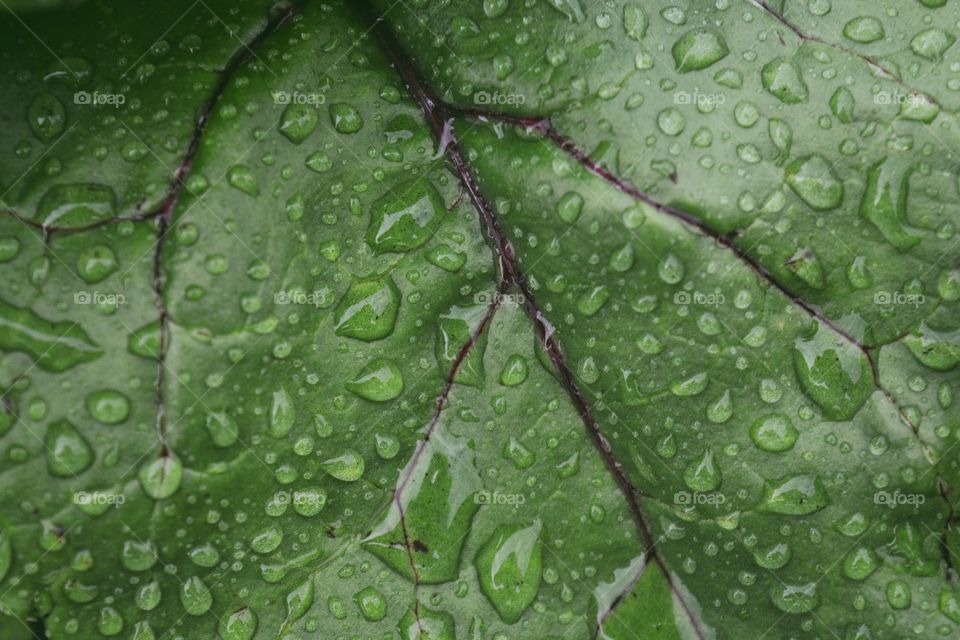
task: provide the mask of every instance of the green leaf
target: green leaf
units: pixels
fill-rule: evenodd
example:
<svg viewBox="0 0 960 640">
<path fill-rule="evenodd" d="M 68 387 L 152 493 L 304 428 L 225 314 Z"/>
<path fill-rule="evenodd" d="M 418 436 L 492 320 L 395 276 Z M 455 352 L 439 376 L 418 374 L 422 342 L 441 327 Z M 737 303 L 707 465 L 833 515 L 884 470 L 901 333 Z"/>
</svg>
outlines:
<svg viewBox="0 0 960 640">
<path fill-rule="evenodd" d="M 167 2 L 130 9 L 116 1 L 50 2 L 9 5 L 0 23 L 6 84 L 0 103 L 0 436 L 0 636 L 16 638 L 545 638 L 856 638 L 951 637 L 960 634 L 958 507 L 960 345 L 956 87 L 958 5 L 942 0 L 903 2 L 892 12 L 865 0 L 683 3 L 486 0 L 482 2 Z"/>
</svg>

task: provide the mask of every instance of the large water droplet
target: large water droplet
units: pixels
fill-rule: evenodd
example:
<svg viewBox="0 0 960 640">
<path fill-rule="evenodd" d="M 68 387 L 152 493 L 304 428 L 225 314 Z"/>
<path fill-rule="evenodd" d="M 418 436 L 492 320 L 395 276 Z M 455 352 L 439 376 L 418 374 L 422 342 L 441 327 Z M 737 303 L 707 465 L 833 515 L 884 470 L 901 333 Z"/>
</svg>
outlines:
<svg viewBox="0 0 960 640">
<path fill-rule="evenodd" d="M 808 96 L 808 89 L 804 81 L 799 67 L 791 60 L 784 58 L 777 58 L 764 66 L 761 72 L 761 78 L 764 88 L 770 93 L 786 104 L 796 104 L 806 101 Z"/>
<path fill-rule="evenodd" d="M 400 292 L 393 280 L 389 276 L 382 278 L 355 279 L 334 310 L 335 331 L 337 335 L 350 337 L 366 341 L 371 341 L 384 338 L 392 333 L 396 322 L 400 304 Z"/>
<path fill-rule="evenodd" d="M 798 432 L 789 417 L 779 414 L 772 414 L 756 419 L 750 429 L 750 437 L 754 444 L 762 450 L 772 452 L 779 452 L 791 449 L 794 445 L 798 436 Z"/>
<path fill-rule="evenodd" d="M 376 254 L 391 252 L 405 252 L 421 246 L 433 235 L 445 209 L 442 199 L 432 184 L 422 179 L 413 182 L 399 185 L 374 204 L 371 210 L 371 221 L 366 236 L 366 241 Z"/>
<path fill-rule="evenodd" d="M 287 435 L 293 427 L 295 420 L 295 411 L 292 398 L 285 388 L 281 388 L 273 392 L 272 397 L 269 421 L 269 432 L 272 437 L 277 438 L 281 438 Z"/>
<path fill-rule="evenodd" d="M 185 580 L 181 587 L 180 594 L 180 601 L 185 611 L 189 614 L 195 616 L 200 616 L 207 612 L 211 607 L 213 600 L 212 594 L 206 584 L 198 576 L 191 576 Z"/>
<path fill-rule="evenodd" d="M 296 144 L 300 143 L 316 128 L 319 118 L 314 105 L 292 102 L 283 111 L 279 126 L 280 133 Z"/>
<path fill-rule="evenodd" d="M 782 481 L 767 488 L 763 502 L 758 506 L 758 510 L 768 512 L 790 515 L 806 515 L 820 510 L 829 504 L 829 498 L 819 478 L 815 476 L 805 475 L 799 475 Z"/>
<path fill-rule="evenodd" d="M 527 526 L 502 525 L 495 530 L 478 552 L 475 563 L 481 588 L 504 622 L 511 624 L 517 621 L 533 602 L 539 589 L 542 570 L 542 557 L 541 524 L 539 520 Z"/>
<path fill-rule="evenodd" d="M 145 493 L 155 500 L 165 499 L 174 493 L 179 487 L 182 477 L 182 464 L 179 459 L 171 455 L 162 455 L 155 460 L 140 467 L 138 478 Z"/>
<path fill-rule="evenodd" d="M 397 397 L 402 393 L 404 386 L 403 376 L 398 366 L 390 360 L 383 358 L 379 358 L 370 362 L 356 375 L 354 379 L 345 383 L 346 388 L 362 398 L 377 402 L 383 402 L 391 400 Z"/>
<path fill-rule="evenodd" d="M 95 454 L 89 443 L 69 421 L 61 420 L 49 424 L 44 443 L 47 450 L 47 467 L 50 474 L 59 477 L 72 477 L 80 473 L 89 467 L 95 459 Z"/>
<path fill-rule="evenodd" d="M 817 210 L 828 210 L 838 207 L 843 200 L 844 190 L 843 184 L 834 172 L 831 164 L 822 155 L 815 154 L 799 158 L 790 164 L 785 171 L 785 181 L 795 194 L 811 207 Z"/>
<path fill-rule="evenodd" d="M 672 48 L 672 54 L 677 70 L 682 73 L 697 70 L 705 69 L 728 55 L 729 50 L 723 37 L 712 30 L 704 29 L 697 29 L 688 32 L 675 42 Z"/>
</svg>

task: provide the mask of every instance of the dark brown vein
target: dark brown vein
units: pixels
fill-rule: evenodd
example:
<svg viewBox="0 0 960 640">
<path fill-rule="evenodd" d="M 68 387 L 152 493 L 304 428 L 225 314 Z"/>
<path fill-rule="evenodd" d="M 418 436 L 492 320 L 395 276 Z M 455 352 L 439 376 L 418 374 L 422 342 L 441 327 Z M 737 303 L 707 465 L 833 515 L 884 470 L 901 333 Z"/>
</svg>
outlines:
<svg viewBox="0 0 960 640">
<path fill-rule="evenodd" d="M 752 0 L 754 4 L 783 25 L 803 41 L 815 42 L 842 52 L 847 55 L 858 59 L 881 72 L 909 92 L 915 94 L 922 94 L 928 97 L 932 102 L 936 102 L 935 98 L 909 86 L 898 73 L 885 66 L 875 57 L 861 53 L 840 43 L 830 41 L 822 37 L 804 31 L 769 4 L 768 0 Z"/>
<path fill-rule="evenodd" d="M 538 335 L 556 370 L 560 384 L 567 393 L 585 426 L 588 435 L 624 496 L 644 543 L 647 560 L 656 563 L 677 599 L 682 605 L 698 638 L 705 639 L 706 634 L 677 586 L 669 569 L 657 549 L 650 525 L 639 503 L 639 492 L 617 460 L 572 372 L 566 362 L 549 322 L 536 303 L 533 293 L 521 271 L 513 247 L 505 235 L 493 208 L 482 192 L 461 150 L 451 122 L 459 114 L 437 99 L 408 59 L 392 33 L 377 17 L 374 22 L 380 44 L 396 68 L 411 95 L 417 103 L 434 136 L 453 167 L 481 219 L 484 231 L 500 259 L 504 279 L 523 294 L 523 307 L 534 323 Z"/>
<path fill-rule="evenodd" d="M 169 340 L 169 311 L 166 306 L 164 295 L 165 278 L 163 271 L 163 252 L 168 231 L 173 227 L 173 213 L 186 183 L 186 179 L 198 151 L 204 131 L 215 106 L 222 96 L 237 69 L 254 57 L 256 48 L 288 19 L 298 12 L 298 6 L 292 5 L 270 17 L 266 26 L 253 38 L 236 49 L 220 72 L 209 98 L 202 108 L 186 151 L 174 174 L 169 192 L 157 209 L 157 239 L 154 246 L 153 269 L 153 286 L 159 317 L 159 347 L 156 384 L 156 429 L 161 445 L 160 457 L 167 457 L 171 455 L 167 438 L 164 397 L 166 356 Z"/>
<path fill-rule="evenodd" d="M 772 272 L 736 243 L 731 235 L 723 234 L 689 212 L 661 202 L 614 173 L 590 157 L 588 153 L 559 131 L 547 117 L 519 116 L 475 109 L 462 109 L 444 104 L 441 108 L 450 113 L 452 117 L 463 117 L 485 121 L 500 122 L 521 127 L 544 136 L 577 161 L 587 170 L 613 186 L 620 191 L 662 213 L 679 220 L 699 233 L 713 239 L 717 244 L 733 253 L 738 260 L 747 266 L 764 282 L 778 291 L 792 303 L 818 322 L 826 326 L 863 353 L 868 364 L 874 385 L 895 408 L 902 422 L 912 430 L 919 440 L 919 430 L 889 391 L 881 384 L 879 370 L 871 349 L 864 343 L 822 312 L 815 306 L 794 293 L 775 277 Z"/>
<path fill-rule="evenodd" d="M 48 237 L 55 234 L 66 235 L 80 233 L 123 222 L 139 222 L 152 219 L 162 214 L 164 202 L 163 200 L 159 205 L 149 212 L 125 215 L 119 215 L 87 224 L 72 227 L 64 226 L 50 225 L 27 218 L 10 209 L 0 211 L 4 215 L 15 218 L 24 224 L 41 231 Z"/>
<path fill-rule="evenodd" d="M 411 480 L 432 436 L 439 424 L 443 410 L 449 402 L 449 397 L 459 372 L 467 357 L 483 333 L 487 329 L 500 306 L 502 297 L 509 287 L 509 281 L 503 277 L 498 286 L 497 293 L 490 302 L 484 315 L 471 334 L 469 339 L 459 350 L 453 362 L 442 391 L 438 397 L 433 415 L 403 475 L 399 480 L 394 493 L 393 500 L 398 510 L 404 544 L 415 585 L 419 585 L 420 579 L 413 553 L 415 543 L 408 534 L 402 498 L 402 494 Z"/>
</svg>

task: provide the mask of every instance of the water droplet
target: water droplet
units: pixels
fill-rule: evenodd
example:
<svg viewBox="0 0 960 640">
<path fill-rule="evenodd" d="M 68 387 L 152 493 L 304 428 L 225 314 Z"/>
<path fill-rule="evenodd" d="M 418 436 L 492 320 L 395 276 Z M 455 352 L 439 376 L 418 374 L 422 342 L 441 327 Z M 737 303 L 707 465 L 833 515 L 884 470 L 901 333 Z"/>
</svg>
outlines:
<svg viewBox="0 0 960 640">
<path fill-rule="evenodd" d="M 869 364 L 863 352 L 854 344 L 822 325 L 817 325 L 817 333 L 808 340 L 797 339 L 795 343 L 794 366 L 801 388 L 820 408 L 826 418 L 832 420 L 849 420 L 857 413 L 874 389 Z"/>
<path fill-rule="evenodd" d="M 123 630 L 124 624 L 124 620 L 120 613 L 114 608 L 108 606 L 100 609 L 98 620 L 98 629 L 100 633 L 106 636 L 113 636 L 118 634 Z"/>
<path fill-rule="evenodd" d="M 873 551 L 864 547 L 859 547 L 854 550 L 850 551 L 845 557 L 842 564 L 842 569 L 845 576 L 851 579 L 860 581 L 864 580 L 876 570 L 879 566 L 879 559 Z"/>
<path fill-rule="evenodd" d="M 805 102 L 808 96 L 808 89 L 804 81 L 799 67 L 791 60 L 784 58 L 777 58 L 764 66 L 761 72 L 761 80 L 765 89 L 785 104 L 795 104 Z"/>
<path fill-rule="evenodd" d="M 866 186 L 859 210 L 861 216 L 875 225 L 885 239 L 899 251 L 906 252 L 920 242 L 921 238 L 914 234 L 906 222 L 909 191 L 909 183 L 912 170 L 891 159 L 886 159 L 872 165 L 867 174 Z"/>
<path fill-rule="evenodd" d="M 44 224 L 50 226 L 81 226 L 111 219 L 116 213 L 116 196 L 111 188 L 104 185 L 89 183 L 55 185 L 46 191 L 37 207 L 37 218 Z"/>
<path fill-rule="evenodd" d="M 295 421 L 295 411 L 292 398 L 283 386 L 273 392 L 271 406 L 269 422 L 269 432 L 272 437 L 277 438 L 285 437 L 289 433 L 293 426 Z"/>
<path fill-rule="evenodd" d="M 357 375 L 354 379 L 345 383 L 348 390 L 365 399 L 377 402 L 383 402 L 391 400 L 397 397 L 402 393 L 404 386 L 403 376 L 397 365 L 390 360 L 383 358 L 378 358 L 367 364 Z"/>
<path fill-rule="evenodd" d="M 432 237 L 445 209 L 442 198 L 432 184 L 421 179 L 414 182 L 399 185 L 374 204 L 371 210 L 371 220 L 366 236 L 366 241 L 376 254 L 391 252 L 406 252 L 418 247 Z"/>
<path fill-rule="evenodd" d="M 467 257 L 464 252 L 456 251 L 448 245 L 442 243 L 428 250 L 426 257 L 427 261 L 436 266 L 450 273 L 457 273 L 466 263 Z"/>
<path fill-rule="evenodd" d="M 675 42 L 671 51 L 677 70 L 682 73 L 705 69 L 728 55 L 729 50 L 723 37 L 711 30 L 705 29 L 697 29 L 688 32 Z"/>
<path fill-rule="evenodd" d="M 478 304 L 465 307 L 454 306 L 446 313 L 439 315 L 437 326 L 434 353 L 439 366 L 438 370 L 444 379 L 448 378 L 455 363 L 459 360 L 461 350 L 473 340 L 473 346 L 460 364 L 455 377 L 456 383 L 482 388 L 485 380 L 485 372 L 483 361 L 487 340 L 487 331 L 482 332 L 474 340 L 474 334 L 479 328 L 487 311 L 486 305 Z"/>
<path fill-rule="evenodd" d="M 497 611 L 503 621 L 509 624 L 516 622 L 536 598 L 542 576 L 542 557 L 541 524 L 539 520 L 527 526 L 500 525 L 478 551 L 475 562 L 481 589 Z"/>
<path fill-rule="evenodd" d="M 259 195 L 259 185 L 253 173 L 250 168 L 244 165 L 235 165 L 228 171 L 228 181 L 230 185 L 247 194 L 255 197 Z"/>
<path fill-rule="evenodd" d="M 93 418 L 104 424 L 113 425 L 121 423 L 128 418 L 130 407 L 129 400 L 122 394 L 113 390 L 100 390 L 87 395 L 85 402 L 86 409 Z"/>
<path fill-rule="evenodd" d="M 386 617 L 387 609 L 387 603 L 382 593 L 372 586 L 369 586 L 354 594 L 353 599 L 360 610 L 363 617 L 368 621 L 374 622 L 382 620 Z"/>
<path fill-rule="evenodd" d="M 857 43 L 866 44 L 874 42 L 883 38 L 885 33 L 882 23 L 874 17 L 868 16 L 859 16 L 848 21 L 843 29 L 843 35 L 847 38 Z"/>
<path fill-rule="evenodd" d="M 912 593 L 910 585 L 905 580 L 896 579 L 887 583 L 886 590 L 886 597 L 891 608 L 898 610 L 908 609 L 911 605 L 912 599 Z"/>
<path fill-rule="evenodd" d="M 456 640 L 454 618 L 446 612 L 432 610 L 418 603 L 413 607 L 411 607 L 398 623 L 397 628 L 401 640 Z M 570 2 L 577 2 L 577 0 L 550 0 L 551 4 L 556 4 Z"/>
<path fill-rule="evenodd" d="M 649 19 L 641 6 L 637 3 L 631 3 L 624 4 L 623 15 L 623 27 L 628 37 L 636 41 L 640 41 L 645 35 L 648 29 Z"/>
<path fill-rule="evenodd" d="M 684 273 L 684 267 L 682 263 L 676 256 L 671 253 L 662 260 L 658 266 L 658 275 L 666 284 L 678 284 L 683 277 Z"/>
<path fill-rule="evenodd" d="M 313 605 L 315 594 L 315 586 L 312 578 L 310 578 L 300 586 L 289 593 L 286 598 L 287 615 L 286 619 L 288 623 L 302 618 L 309 610 Z"/>
<path fill-rule="evenodd" d="M 252 640 L 257 627 L 258 621 L 257 617 L 253 610 L 248 607 L 244 607 L 219 620 L 218 632 L 222 640 Z"/>
<path fill-rule="evenodd" d="M 591 288 L 580 297 L 577 302 L 577 308 L 580 313 L 588 317 L 595 315 L 604 305 L 610 297 L 610 291 L 605 285 L 600 285 Z"/>
<path fill-rule="evenodd" d="M 206 417 L 206 428 L 215 447 L 228 447 L 235 443 L 238 438 L 239 428 L 235 419 L 224 411 L 208 413 Z"/>
<path fill-rule="evenodd" d="M 516 386 L 524 382 L 528 375 L 528 367 L 526 358 L 518 354 L 513 354 L 507 360 L 500 375 L 500 383 L 506 386 Z"/>
<path fill-rule="evenodd" d="M 816 583 L 811 582 L 803 585 L 796 585 L 776 584 L 771 589 L 771 600 L 776 607 L 787 614 L 797 614 L 808 613 L 819 606 L 820 600 Z"/>
<path fill-rule="evenodd" d="M 317 151 L 307 157 L 304 163 L 308 168 L 317 173 L 324 173 L 330 170 L 333 166 L 333 161 L 327 153 L 322 151 Z"/>
<path fill-rule="evenodd" d="M 27 115 L 30 127 L 37 138 L 44 142 L 49 142 L 56 138 L 63 132 L 66 122 L 66 112 L 62 103 L 53 95 L 45 91 L 40 91 L 29 104 Z"/>
<path fill-rule="evenodd" d="M 363 457 L 355 451 L 348 449 L 339 456 L 335 458 L 328 459 L 321 463 L 322 468 L 333 477 L 344 482 L 352 482 L 361 478 L 365 469 L 365 463 Z"/>
<path fill-rule="evenodd" d="M 280 133 L 296 144 L 300 144 L 316 127 L 318 123 L 318 117 L 316 109 L 313 105 L 292 102 L 283 111 L 279 126 Z"/>
<path fill-rule="evenodd" d="M 780 482 L 767 488 L 763 502 L 757 508 L 761 511 L 789 515 L 806 515 L 820 510 L 829 504 L 829 499 L 821 482 L 816 476 L 804 475 L 799 475 Z"/>
<path fill-rule="evenodd" d="M 141 486 L 146 494 L 156 500 L 164 499 L 172 495 L 179 487 L 182 477 L 182 464 L 179 459 L 171 455 L 162 455 L 155 460 L 142 466 L 139 471 L 138 476 Z"/>
<path fill-rule="evenodd" d="M 295 512 L 306 517 L 311 517 L 320 513 L 326 504 L 327 498 L 327 494 L 325 490 L 318 487 L 302 489 L 293 493 L 293 507 Z"/>
<path fill-rule="evenodd" d="M 200 616 L 207 612 L 211 607 L 213 600 L 212 594 L 204 582 L 198 576 L 190 576 L 182 585 L 180 593 L 180 601 L 185 611 L 189 614 L 195 616 Z"/>
<path fill-rule="evenodd" d="M 77 273 L 86 283 L 93 284 L 101 281 L 117 270 L 118 264 L 116 256 L 110 248 L 103 245 L 95 245 L 83 251 L 77 259 Z"/>
<path fill-rule="evenodd" d="M 156 548 L 152 541 L 127 540 L 123 544 L 121 554 L 121 562 L 126 569 L 136 572 L 141 572 L 146 571 L 154 565 L 158 557 Z"/>
<path fill-rule="evenodd" d="M 150 611 L 156 608 L 159 604 L 161 600 L 161 591 L 159 585 L 156 581 L 151 581 L 138 589 L 135 598 L 135 603 L 138 608 L 144 611 Z"/>
<path fill-rule="evenodd" d="M 684 471 L 684 480 L 687 487 L 696 492 L 708 492 L 716 490 L 721 485 L 721 474 L 719 466 L 715 463 L 713 451 L 708 448 L 699 458 L 686 467 Z"/>
<path fill-rule="evenodd" d="M 699 395 L 707 386 L 709 379 L 706 373 L 698 373 L 682 381 L 671 384 L 671 391 L 674 395 L 683 397 Z"/>
<path fill-rule="evenodd" d="M 762 450 L 772 452 L 781 452 L 791 449 L 794 445 L 799 434 L 789 418 L 781 414 L 770 414 L 754 421 L 750 429 L 750 437 L 754 444 Z"/>
<path fill-rule="evenodd" d="M 706 414 L 708 419 L 712 422 L 718 424 L 725 423 L 732 416 L 733 410 L 731 395 L 730 390 L 725 390 L 721 396 L 707 406 Z"/>
<path fill-rule="evenodd" d="M 216 565 L 219 560 L 220 555 L 216 548 L 208 542 L 189 550 L 188 556 L 192 562 L 198 566 L 206 568 L 210 568 Z"/>
<path fill-rule="evenodd" d="M 567 224 L 573 224 L 579 217 L 582 211 L 584 204 L 584 198 L 578 193 L 572 191 L 564 194 L 559 200 L 557 204 L 557 213 L 559 218 Z"/>
<path fill-rule="evenodd" d="M 833 170 L 831 165 L 822 155 L 815 154 L 799 158 L 790 164 L 785 171 L 785 181 L 799 198 L 815 210 L 828 210 L 838 207 L 842 202 L 844 194 L 844 186 Z"/>
<path fill-rule="evenodd" d="M 657 118 L 657 127 L 665 134 L 671 136 L 676 136 L 683 132 L 685 128 L 686 122 L 685 118 L 679 110 L 674 108 L 668 108 L 659 112 Z"/>
<path fill-rule="evenodd" d="M 779 543 L 765 550 L 759 550 L 754 552 L 754 559 L 759 566 L 770 570 L 780 569 L 788 563 L 792 556 L 792 552 L 789 546 L 785 543 Z"/>
<path fill-rule="evenodd" d="M 395 571 L 409 580 L 414 581 L 413 565 L 422 584 L 438 584 L 455 579 L 460 572 L 460 557 L 474 515 L 482 502 L 492 502 L 493 494 L 476 492 L 477 480 L 472 468 L 463 468 L 470 464 L 470 451 L 456 447 L 435 433 L 419 456 L 415 456 L 400 475 L 408 480 L 398 487 L 401 507 L 395 500 L 383 519 L 363 543 L 364 548 L 378 557 Z M 450 457 L 438 449 L 452 452 Z"/>
<path fill-rule="evenodd" d="M 936 28 L 932 28 L 916 34 L 910 43 L 911 50 L 916 54 L 928 60 L 936 62 L 940 60 L 945 52 L 956 42 L 956 36 L 948 32 Z"/>
<path fill-rule="evenodd" d="M 329 111 L 331 121 L 336 131 L 340 133 L 349 134 L 358 132 L 363 127 L 363 120 L 359 111 L 351 105 L 344 103 L 335 103 L 330 106 Z"/>
<path fill-rule="evenodd" d="M 388 276 L 383 278 L 355 279 L 334 310 L 335 331 L 337 335 L 350 337 L 366 341 L 381 339 L 391 334 L 394 328 L 400 305 L 400 292 L 393 280 Z"/>
<path fill-rule="evenodd" d="M 94 452 L 87 440 L 83 437 L 71 423 L 65 420 L 61 420 L 51 424 L 48 428 L 45 439 L 45 444 L 47 451 L 47 467 L 50 474 L 59 477 L 72 477 L 82 472 L 92 464 L 95 458 Z"/>
</svg>

